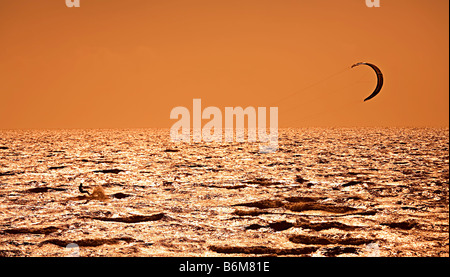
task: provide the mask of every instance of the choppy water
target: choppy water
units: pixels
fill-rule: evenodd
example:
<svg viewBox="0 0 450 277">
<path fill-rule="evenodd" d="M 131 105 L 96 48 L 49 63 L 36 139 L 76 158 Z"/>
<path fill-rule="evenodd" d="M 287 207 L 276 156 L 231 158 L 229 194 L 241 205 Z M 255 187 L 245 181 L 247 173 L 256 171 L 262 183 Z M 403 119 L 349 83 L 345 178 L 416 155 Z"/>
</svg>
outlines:
<svg viewBox="0 0 450 277">
<path fill-rule="evenodd" d="M 366 128 L 338 129 L 280 129 L 279 152 L 268 154 L 258 153 L 258 143 L 173 143 L 169 141 L 169 130 L 157 129 L 127 130 L 56 130 L 0 131 L 0 256 L 68 256 L 67 244 L 74 243 L 79 246 L 78 254 L 82 256 L 216 256 L 229 255 L 372 256 L 449 256 L 449 129 Z M 90 192 L 97 186 L 102 186 L 107 199 L 82 195 L 77 189 L 81 181 Z"/>
</svg>

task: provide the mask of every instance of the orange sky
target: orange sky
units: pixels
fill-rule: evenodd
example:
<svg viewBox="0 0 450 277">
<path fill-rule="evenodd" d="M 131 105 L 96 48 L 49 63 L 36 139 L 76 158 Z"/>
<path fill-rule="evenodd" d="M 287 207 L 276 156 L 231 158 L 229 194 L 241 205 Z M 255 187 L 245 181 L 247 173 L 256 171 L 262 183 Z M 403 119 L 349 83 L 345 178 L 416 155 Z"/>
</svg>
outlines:
<svg viewBox="0 0 450 277">
<path fill-rule="evenodd" d="M 0 128 L 108 128 L 169 127 L 175 122 L 169 118 L 171 109 L 176 106 L 192 107 L 192 98 L 201 98 L 203 106 L 237 106 L 279 106 L 279 127 L 333 126 L 449 126 L 449 0 L 381 0 L 381 8 L 367 8 L 364 0 L 139 0 L 81 0 L 81 8 L 66 8 L 64 0 L 0 0 Z M 361 61 L 372 62 L 380 67 L 385 77 L 385 84 L 380 94 L 369 102 L 362 102 L 374 89 L 376 82 L 375 73 L 368 67 L 349 68 L 352 64 Z"/>
</svg>

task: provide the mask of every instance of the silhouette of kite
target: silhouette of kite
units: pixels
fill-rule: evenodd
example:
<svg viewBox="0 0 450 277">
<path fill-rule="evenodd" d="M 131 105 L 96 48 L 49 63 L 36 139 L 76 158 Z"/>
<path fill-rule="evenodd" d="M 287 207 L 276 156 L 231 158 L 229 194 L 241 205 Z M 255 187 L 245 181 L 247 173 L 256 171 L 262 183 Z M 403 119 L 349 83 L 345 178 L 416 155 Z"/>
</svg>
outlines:
<svg viewBox="0 0 450 277">
<path fill-rule="evenodd" d="M 360 62 L 355 64 L 350 68 L 353 68 L 360 65 L 365 65 L 369 66 L 376 72 L 377 76 L 377 85 L 375 89 L 372 93 L 372 94 L 367 97 L 364 101 L 367 101 L 371 99 L 377 95 L 380 92 L 383 85 L 383 81 L 384 81 L 382 72 L 381 71 L 378 67 L 373 64 L 364 62 Z"/>
</svg>

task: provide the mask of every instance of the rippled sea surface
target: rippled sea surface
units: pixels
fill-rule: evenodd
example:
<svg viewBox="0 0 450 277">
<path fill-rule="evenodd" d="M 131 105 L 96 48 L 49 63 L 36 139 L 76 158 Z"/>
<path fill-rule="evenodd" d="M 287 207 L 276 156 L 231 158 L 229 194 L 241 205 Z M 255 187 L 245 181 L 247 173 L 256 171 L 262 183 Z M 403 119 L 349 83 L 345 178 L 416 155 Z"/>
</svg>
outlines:
<svg viewBox="0 0 450 277">
<path fill-rule="evenodd" d="M 449 256 L 449 129 L 378 128 L 313 129 L 279 129 L 279 151 L 267 154 L 259 153 L 258 143 L 175 143 L 170 141 L 169 129 L 101 130 L 0 130 L 0 256 L 66 256 L 74 253 L 67 245 L 78 246 L 76 254 L 82 256 L 391 256 Z M 90 195 L 80 193 L 78 187 L 81 182 L 89 192 L 97 191 Z"/>
</svg>

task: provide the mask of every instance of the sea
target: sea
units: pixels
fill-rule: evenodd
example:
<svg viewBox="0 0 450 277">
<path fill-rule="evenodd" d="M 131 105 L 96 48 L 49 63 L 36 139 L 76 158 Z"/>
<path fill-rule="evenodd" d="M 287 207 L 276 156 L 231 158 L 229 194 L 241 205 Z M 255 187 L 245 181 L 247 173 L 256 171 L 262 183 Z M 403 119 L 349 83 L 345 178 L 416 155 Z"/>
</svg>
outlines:
<svg viewBox="0 0 450 277">
<path fill-rule="evenodd" d="M 272 256 L 369 257 L 449 256 L 449 128 L 293 128 L 279 129 L 278 148 L 275 152 L 261 153 L 258 142 L 171 142 L 168 129 L 97 129 L 49 130 L 0 130 L 0 256 L 38 256 L 53 257 L 70 256 L 221 257 L 236 256 L 251 257 Z"/>
</svg>

